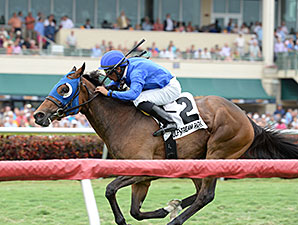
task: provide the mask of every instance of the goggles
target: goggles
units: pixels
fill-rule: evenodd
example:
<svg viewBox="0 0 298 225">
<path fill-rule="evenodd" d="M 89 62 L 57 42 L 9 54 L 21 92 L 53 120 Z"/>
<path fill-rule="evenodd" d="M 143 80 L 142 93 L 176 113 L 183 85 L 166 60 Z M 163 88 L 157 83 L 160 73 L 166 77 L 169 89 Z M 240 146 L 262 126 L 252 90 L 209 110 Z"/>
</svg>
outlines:
<svg viewBox="0 0 298 225">
<path fill-rule="evenodd" d="M 113 69 L 113 68 L 107 68 L 109 69 L 104 69 L 104 72 L 105 70 L 106 75 L 110 75 Z M 116 69 L 114 69 L 114 70 L 115 70 Z"/>
</svg>

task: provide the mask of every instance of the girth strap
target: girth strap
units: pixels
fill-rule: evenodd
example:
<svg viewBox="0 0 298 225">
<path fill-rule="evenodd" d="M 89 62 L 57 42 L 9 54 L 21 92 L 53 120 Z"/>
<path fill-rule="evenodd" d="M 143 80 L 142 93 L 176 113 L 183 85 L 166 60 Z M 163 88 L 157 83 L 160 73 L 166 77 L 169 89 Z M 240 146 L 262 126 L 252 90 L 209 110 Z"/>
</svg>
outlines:
<svg viewBox="0 0 298 225">
<path fill-rule="evenodd" d="M 166 159 L 176 159 L 178 158 L 177 151 L 176 140 L 173 139 L 173 134 L 170 132 L 168 132 L 164 134 L 163 137 L 165 145 L 165 151 Z"/>
</svg>

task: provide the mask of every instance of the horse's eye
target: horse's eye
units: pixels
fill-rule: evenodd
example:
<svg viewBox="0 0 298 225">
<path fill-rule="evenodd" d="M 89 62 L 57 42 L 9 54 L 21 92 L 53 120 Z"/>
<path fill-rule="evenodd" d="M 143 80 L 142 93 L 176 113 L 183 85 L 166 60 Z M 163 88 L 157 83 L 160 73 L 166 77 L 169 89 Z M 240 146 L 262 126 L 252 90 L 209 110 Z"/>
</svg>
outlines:
<svg viewBox="0 0 298 225">
<path fill-rule="evenodd" d="M 68 93 L 69 89 L 68 86 L 66 86 L 62 88 L 62 93 L 64 94 Z"/>
<path fill-rule="evenodd" d="M 63 87 L 61 91 L 62 91 L 62 95 L 64 99 L 65 98 L 69 97 L 72 93 L 72 86 L 68 83 L 66 83 L 64 87 Z"/>
</svg>

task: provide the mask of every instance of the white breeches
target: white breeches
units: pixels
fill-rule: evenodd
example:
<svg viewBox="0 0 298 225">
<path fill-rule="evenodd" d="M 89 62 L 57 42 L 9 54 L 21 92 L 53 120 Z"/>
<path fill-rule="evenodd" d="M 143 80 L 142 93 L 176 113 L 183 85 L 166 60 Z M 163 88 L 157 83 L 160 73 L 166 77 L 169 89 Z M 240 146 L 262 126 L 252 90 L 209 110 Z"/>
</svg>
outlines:
<svg viewBox="0 0 298 225">
<path fill-rule="evenodd" d="M 176 77 L 175 77 L 171 79 L 170 83 L 166 86 L 160 89 L 158 88 L 156 89 L 152 89 L 141 92 L 137 99 L 133 101 L 133 102 L 136 107 L 142 102 L 148 101 L 153 103 L 157 105 L 165 105 L 176 100 L 180 95 L 181 93 L 181 87 L 179 81 L 177 81 Z"/>
</svg>

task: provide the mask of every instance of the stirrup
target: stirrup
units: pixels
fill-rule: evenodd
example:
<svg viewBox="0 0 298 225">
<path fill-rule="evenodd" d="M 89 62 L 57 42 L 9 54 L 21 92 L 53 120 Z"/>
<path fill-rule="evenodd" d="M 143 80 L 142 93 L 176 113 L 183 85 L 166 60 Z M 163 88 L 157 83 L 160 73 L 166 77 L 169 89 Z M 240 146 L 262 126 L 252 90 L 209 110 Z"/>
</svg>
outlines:
<svg viewBox="0 0 298 225">
<path fill-rule="evenodd" d="M 160 136 L 167 132 L 171 132 L 176 130 L 177 128 L 177 127 L 176 123 L 170 123 L 168 124 L 164 127 L 154 132 L 153 135 L 155 137 Z"/>
</svg>

